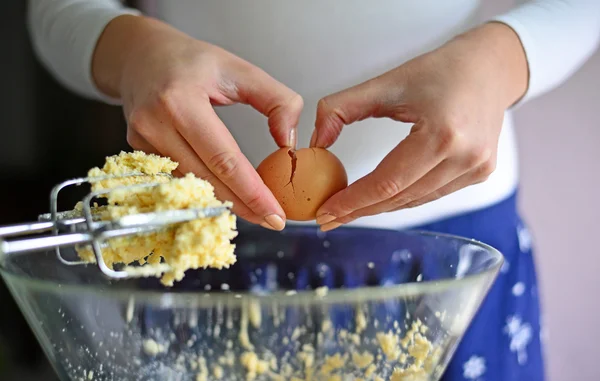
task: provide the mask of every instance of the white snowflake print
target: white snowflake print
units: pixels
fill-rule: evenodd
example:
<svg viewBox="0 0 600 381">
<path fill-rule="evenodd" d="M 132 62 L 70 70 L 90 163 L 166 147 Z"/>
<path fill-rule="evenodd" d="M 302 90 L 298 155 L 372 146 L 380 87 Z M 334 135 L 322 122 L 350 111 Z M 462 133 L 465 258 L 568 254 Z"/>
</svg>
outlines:
<svg viewBox="0 0 600 381">
<path fill-rule="evenodd" d="M 504 332 L 508 334 L 508 335 L 512 337 L 513 336 L 517 333 L 521 325 L 521 318 L 518 316 L 511 316 L 507 319 L 507 323 L 504 329 Z"/>
<path fill-rule="evenodd" d="M 477 356 L 473 355 L 475 356 L 471 356 L 467 362 L 463 364 L 463 378 L 470 380 L 476 380 L 483 376 L 486 370 L 485 358 Z"/>
<path fill-rule="evenodd" d="M 532 238 L 529 231 L 525 226 L 519 225 L 517 228 L 517 232 L 519 244 L 519 247 L 522 253 L 526 253 L 527 252 L 531 249 L 532 243 Z"/>
<path fill-rule="evenodd" d="M 517 356 L 517 360 L 520 365 L 527 363 L 527 347 L 531 341 L 532 337 L 532 326 L 528 323 L 523 323 L 519 316 L 509 316 L 507 319 L 507 323 L 504 330 L 511 338 L 510 347 L 511 352 L 515 352 Z"/>
<path fill-rule="evenodd" d="M 516 282 L 512 288 L 512 292 L 515 297 L 519 297 L 519 296 L 523 295 L 523 294 L 525 290 L 525 284 L 522 282 Z"/>
</svg>

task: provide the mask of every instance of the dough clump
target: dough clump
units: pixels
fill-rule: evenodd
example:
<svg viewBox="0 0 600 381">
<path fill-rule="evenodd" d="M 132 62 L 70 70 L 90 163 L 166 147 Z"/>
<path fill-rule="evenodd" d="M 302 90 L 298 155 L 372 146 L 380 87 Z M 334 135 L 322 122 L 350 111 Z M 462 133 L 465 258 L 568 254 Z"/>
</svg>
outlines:
<svg viewBox="0 0 600 381">
<path fill-rule="evenodd" d="M 190 173 L 181 178 L 172 178 L 172 172 L 178 167 L 177 163 L 166 157 L 136 151 L 131 153 L 125 152 L 107 158 L 103 168 L 92 168 L 88 173 L 89 177 L 119 176 L 135 173 L 137 176 L 115 177 L 93 182 L 91 191 L 112 190 L 105 195 L 108 205 L 94 208 L 94 213 L 102 220 L 109 220 L 132 214 L 155 212 L 179 209 L 232 206 L 231 202 L 221 202 L 215 196 L 213 186 L 207 181 L 197 178 Z M 227 268 L 235 263 L 236 259 L 234 252 L 235 245 L 230 242 L 237 234 L 235 216 L 228 210 L 219 216 L 199 219 L 174 225 L 157 232 L 108 240 L 102 251 L 103 259 L 111 269 L 115 264 L 129 265 L 136 262 L 141 265 L 168 265 L 168 270 L 162 275 L 161 282 L 166 286 L 172 286 L 174 282 L 183 279 L 185 272 L 190 269 L 209 268 Z M 85 261 L 94 262 L 95 258 L 90 247 L 77 248 L 79 256 Z M 150 186 L 123 188 L 134 184 L 153 184 Z M 80 202 L 74 209 L 81 211 L 82 207 Z"/>
</svg>

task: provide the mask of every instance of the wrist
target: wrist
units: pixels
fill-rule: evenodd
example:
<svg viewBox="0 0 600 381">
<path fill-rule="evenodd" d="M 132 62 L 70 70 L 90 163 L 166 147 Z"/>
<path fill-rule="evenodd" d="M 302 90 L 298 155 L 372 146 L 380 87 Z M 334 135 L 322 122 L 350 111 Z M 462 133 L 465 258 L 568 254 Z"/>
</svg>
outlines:
<svg viewBox="0 0 600 381">
<path fill-rule="evenodd" d="M 527 91 L 529 79 L 529 72 L 527 58 L 519 37 L 514 30 L 505 24 L 497 22 L 491 22 L 482 25 L 459 36 L 454 40 L 458 43 L 466 43 L 468 54 L 475 55 L 476 59 L 489 70 L 486 76 L 494 81 L 494 91 L 498 92 L 499 100 L 504 108 L 508 108 L 522 98 Z"/>
<path fill-rule="evenodd" d="M 106 26 L 96 45 L 92 59 L 92 76 L 94 83 L 99 90 L 106 95 L 115 98 L 120 98 L 121 94 L 120 89 L 124 70 L 129 60 L 136 55 L 138 51 L 152 39 L 161 22 L 143 16 L 123 15 L 115 18 Z"/>
</svg>

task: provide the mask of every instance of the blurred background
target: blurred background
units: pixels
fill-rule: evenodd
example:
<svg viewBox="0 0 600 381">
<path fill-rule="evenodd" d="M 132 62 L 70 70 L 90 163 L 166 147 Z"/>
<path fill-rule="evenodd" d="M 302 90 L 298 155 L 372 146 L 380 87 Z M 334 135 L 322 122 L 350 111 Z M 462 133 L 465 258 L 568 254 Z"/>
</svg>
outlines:
<svg viewBox="0 0 600 381">
<path fill-rule="evenodd" d="M 516 112 L 521 158 L 521 208 L 534 234 L 544 302 L 549 381 L 600 381 L 600 369 L 597 365 L 597 344 L 600 340 L 600 304 L 598 300 L 600 260 L 595 239 L 599 229 L 600 198 L 600 119 L 598 115 L 600 80 L 600 52 L 596 54 L 578 73 L 558 89 L 523 106 Z M 82 175 L 91 167 L 102 163 L 104 157 L 128 148 L 125 139 L 125 123 L 120 109 L 79 98 L 63 89 L 47 74 L 34 57 L 25 26 L 26 2 L 21 0 L 3 0 L 0 15 L 0 80 L 2 84 L 0 92 L 0 225 L 36 219 L 38 214 L 48 210 L 48 192 L 53 185 L 61 180 Z M 39 380 L 54 381 L 54 376 L 27 325 L 4 285 L 0 281 L 0 380 L 13 381 Z M 503 11 L 512 5 L 513 0 L 483 0 L 482 18 Z M 128 5 L 139 6 L 134 0 Z"/>
</svg>

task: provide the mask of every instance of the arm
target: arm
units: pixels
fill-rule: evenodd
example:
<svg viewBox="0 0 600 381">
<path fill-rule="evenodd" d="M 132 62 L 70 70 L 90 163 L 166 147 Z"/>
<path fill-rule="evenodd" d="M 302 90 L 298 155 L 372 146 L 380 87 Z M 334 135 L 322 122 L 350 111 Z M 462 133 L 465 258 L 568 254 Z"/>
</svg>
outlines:
<svg viewBox="0 0 600 381">
<path fill-rule="evenodd" d="M 410 134 L 387 155 L 375 170 L 330 198 L 319 210 L 317 220 L 324 230 L 330 230 L 361 217 L 418 206 L 484 180 L 495 170 L 499 136 L 506 109 L 550 90 L 562 83 L 583 64 L 596 49 L 600 36 L 600 0 L 531 0 L 519 7 L 455 38 L 439 48 L 405 63 L 383 75 L 351 88 L 326 97 L 319 103 L 314 133 L 311 146 L 328 147 L 334 143 L 345 125 L 371 117 L 386 117 L 413 124 Z"/>
<path fill-rule="evenodd" d="M 279 146 L 295 146 L 295 131 L 303 105 L 301 97 L 254 65 L 216 46 L 193 38 L 160 21 L 141 16 L 132 16 L 136 11 L 123 8 L 117 0 L 29 0 L 29 25 L 36 50 L 40 58 L 59 81 L 81 95 L 114 103 L 122 103 L 128 129 L 127 140 L 133 148 L 170 157 L 179 163 L 178 174 L 193 173 L 213 184 L 218 199 L 233 201 L 233 211 L 240 217 L 271 229 L 280 230 L 285 226 L 285 213 L 245 156 L 213 108 L 238 103 L 248 104 L 266 117 L 272 135 Z"/>
<path fill-rule="evenodd" d="M 71 90 L 85 97 L 101 100 L 111 103 L 118 103 L 118 100 L 108 96 L 99 91 L 93 81 L 91 69 L 92 59 L 96 44 L 109 22 L 120 15 L 129 14 L 140 14 L 137 10 L 126 8 L 117 0 L 28 0 L 28 27 L 34 49 L 39 59 L 58 81 Z"/>
<path fill-rule="evenodd" d="M 519 102 L 520 103 L 549 91 L 560 85 L 576 72 L 595 51 L 600 41 L 600 0 L 531 0 L 493 19 L 511 27 L 519 37 L 527 58 L 529 73 L 529 83 L 527 92 Z"/>
</svg>

